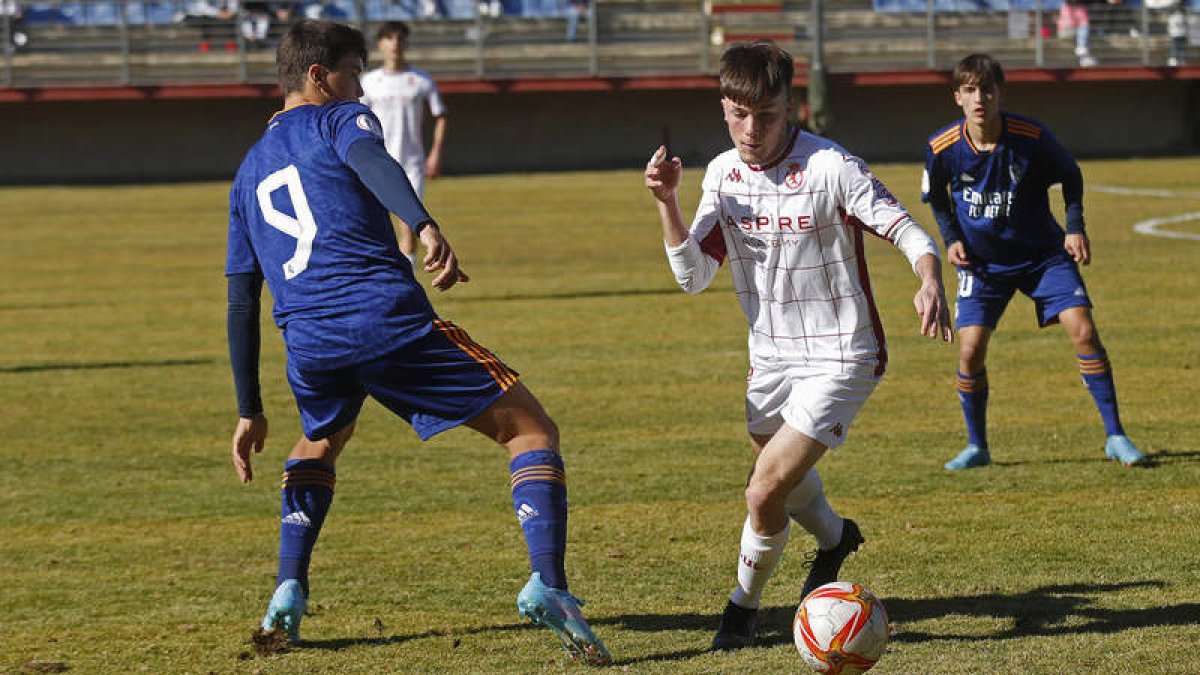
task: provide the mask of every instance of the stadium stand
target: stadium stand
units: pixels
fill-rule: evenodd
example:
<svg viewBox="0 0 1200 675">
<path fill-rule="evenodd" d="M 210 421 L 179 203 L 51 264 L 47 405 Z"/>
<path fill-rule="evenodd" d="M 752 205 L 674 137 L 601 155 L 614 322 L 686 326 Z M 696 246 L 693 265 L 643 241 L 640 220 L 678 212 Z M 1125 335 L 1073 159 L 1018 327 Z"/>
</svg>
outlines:
<svg viewBox="0 0 1200 675">
<path fill-rule="evenodd" d="M 324 2 L 276 3 L 291 7 L 293 16 L 325 16 L 354 23 L 370 31 L 376 22 L 393 19 L 418 21 L 410 56 L 436 77 L 484 78 L 667 75 L 711 75 L 725 45 L 733 40 L 774 38 L 797 57 L 802 72 L 812 49 L 811 1 L 805 0 L 595 0 L 583 22 L 585 39 L 565 41 L 566 4 L 565 0 L 502 0 L 500 16 L 481 15 L 476 0 L 336 0 Z M 285 26 L 276 19 L 264 44 L 255 49 L 233 22 L 211 29 L 180 21 L 190 3 L 184 2 L 24 2 L 28 46 L 4 52 L 0 68 L 0 87 L 29 87 L 98 83 L 136 85 L 209 82 L 263 84 L 274 80 L 271 46 Z M 1077 67 L 1072 38 L 1054 35 L 1059 0 L 831 0 L 825 2 L 825 58 L 829 72 L 859 72 L 946 68 L 967 51 L 989 51 L 1011 67 Z M 1167 27 L 1172 9 L 1152 0 L 1153 8 L 1139 3 L 1122 6 L 1120 19 L 1105 23 L 1102 4 L 1093 23 L 1093 52 L 1101 66 L 1165 66 L 1172 53 Z M 1200 0 L 1189 0 L 1192 16 L 1182 58 L 1174 63 L 1200 63 Z"/>
</svg>

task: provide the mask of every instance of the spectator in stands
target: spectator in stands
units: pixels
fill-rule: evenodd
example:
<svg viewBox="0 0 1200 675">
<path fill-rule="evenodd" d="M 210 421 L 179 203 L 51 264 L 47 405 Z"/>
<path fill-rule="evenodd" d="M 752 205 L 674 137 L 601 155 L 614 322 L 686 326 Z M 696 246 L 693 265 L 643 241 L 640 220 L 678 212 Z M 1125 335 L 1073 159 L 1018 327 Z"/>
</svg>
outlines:
<svg viewBox="0 0 1200 675">
<path fill-rule="evenodd" d="M 407 62 L 406 53 L 410 29 L 404 22 L 390 21 L 381 25 L 376 33 L 377 45 L 383 59 L 383 66 L 365 74 L 362 79 L 363 95 L 361 102 L 371 108 L 382 124 L 385 147 L 403 168 L 416 194 L 422 198 L 425 179 L 440 176 L 442 148 L 446 129 L 445 108 L 433 79 L 427 73 L 412 66 Z M 397 229 L 401 251 L 415 263 L 415 239 L 411 231 L 412 223 Z M 423 124 L 426 107 L 434 118 L 433 139 L 427 156 L 424 148 Z"/>
<path fill-rule="evenodd" d="M 281 2 L 277 3 L 267 2 L 243 2 L 242 11 L 241 27 L 243 36 L 251 48 L 268 46 L 267 41 L 271 24 L 274 19 L 286 23 L 290 18 L 293 3 Z"/>
<path fill-rule="evenodd" d="M 566 40 L 569 42 L 574 41 L 577 33 L 578 23 L 581 16 L 587 16 L 589 12 L 589 0 L 569 0 L 567 11 L 567 19 Z"/>
<path fill-rule="evenodd" d="M 1058 19 L 1058 33 L 1060 37 L 1069 37 L 1073 32 L 1075 40 L 1075 54 L 1078 58 L 1080 67 L 1092 67 L 1096 65 L 1096 61 L 1090 52 L 1090 19 L 1089 10 L 1082 0 L 1063 0 Z"/>
<path fill-rule="evenodd" d="M 205 52 L 210 50 L 214 42 L 224 43 L 226 50 L 231 51 L 236 50 L 234 24 L 237 13 L 237 1 L 195 1 L 184 3 L 183 12 L 175 18 L 177 22 L 197 28 L 201 34 L 200 51 Z"/>
<path fill-rule="evenodd" d="M 0 15 L 8 24 L 9 45 L 5 45 L 6 51 L 10 49 L 14 51 L 26 47 L 28 43 L 28 36 L 24 28 L 24 15 L 20 3 L 15 0 L 0 0 Z"/>
<path fill-rule="evenodd" d="M 1166 64 L 1171 67 L 1178 67 L 1185 64 L 1188 30 L 1188 20 L 1186 6 L 1183 0 L 1176 0 L 1167 21 L 1167 32 L 1170 39 L 1170 54 Z"/>
</svg>

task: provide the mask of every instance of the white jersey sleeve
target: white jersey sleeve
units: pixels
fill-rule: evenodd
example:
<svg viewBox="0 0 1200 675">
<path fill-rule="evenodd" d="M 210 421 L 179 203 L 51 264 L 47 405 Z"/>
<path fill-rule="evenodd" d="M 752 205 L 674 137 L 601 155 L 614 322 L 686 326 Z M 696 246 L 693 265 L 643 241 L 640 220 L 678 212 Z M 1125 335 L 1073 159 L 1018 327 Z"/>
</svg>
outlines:
<svg viewBox="0 0 1200 675">
<path fill-rule="evenodd" d="M 881 182 L 870 171 L 863 160 L 851 155 L 828 153 L 826 158 L 838 157 L 832 175 L 836 176 L 836 190 L 849 218 L 857 225 L 895 245 L 906 257 L 915 271 L 916 262 L 927 253 L 938 257 L 936 243 L 911 217 L 907 211 Z"/>
<path fill-rule="evenodd" d="M 441 98 L 435 82 L 432 78 L 428 78 L 428 94 L 427 103 L 429 107 L 431 115 L 435 118 L 445 116 L 446 112 L 446 107 Z"/>
<path fill-rule="evenodd" d="M 710 285 L 725 256 L 725 244 L 719 223 L 719 203 L 717 199 L 717 187 L 720 177 L 720 170 L 714 171 L 714 164 L 710 164 L 703 181 L 703 193 L 687 239 L 677 247 L 666 246 L 668 261 L 677 282 L 683 290 L 689 293 L 699 293 Z"/>
</svg>

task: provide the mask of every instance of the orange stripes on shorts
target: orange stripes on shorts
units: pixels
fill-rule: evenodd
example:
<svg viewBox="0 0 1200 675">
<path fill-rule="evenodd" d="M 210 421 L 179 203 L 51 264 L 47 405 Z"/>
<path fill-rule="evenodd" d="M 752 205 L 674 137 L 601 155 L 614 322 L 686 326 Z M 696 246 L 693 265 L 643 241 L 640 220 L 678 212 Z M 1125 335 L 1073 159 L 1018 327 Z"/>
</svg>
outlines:
<svg viewBox="0 0 1200 675">
<path fill-rule="evenodd" d="M 518 375 L 491 352 L 477 343 L 462 329 L 451 322 L 436 318 L 433 323 L 434 328 L 438 330 L 450 341 L 469 355 L 477 362 L 484 366 L 501 388 L 505 392 L 518 381 Z"/>
<path fill-rule="evenodd" d="M 516 471 L 512 475 L 510 482 L 510 490 L 515 488 L 520 484 L 531 481 L 546 481 L 566 485 L 565 471 L 551 465 L 538 465 L 523 468 Z"/>
</svg>

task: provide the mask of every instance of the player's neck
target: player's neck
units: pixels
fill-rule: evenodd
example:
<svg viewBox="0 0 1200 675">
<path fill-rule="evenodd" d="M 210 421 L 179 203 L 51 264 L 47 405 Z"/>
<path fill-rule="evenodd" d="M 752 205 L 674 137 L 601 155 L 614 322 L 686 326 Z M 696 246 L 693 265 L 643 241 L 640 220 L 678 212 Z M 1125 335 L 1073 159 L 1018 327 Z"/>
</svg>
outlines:
<svg viewBox="0 0 1200 675">
<path fill-rule="evenodd" d="M 385 72 L 393 73 L 402 72 L 408 68 L 408 62 L 403 58 L 396 59 L 389 59 L 384 61 L 383 68 Z"/>
<path fill-rule="evenodd" d="M 1003 126 L 1001 117 L 997 115 L 994 119 L 984 120 L 982 124 L 975 124 L 968 120 L 965 125 L 967 133 L 973 145 L 979 150 L 988 151 L 992 150 L 999 141 Z"/>
<path fill-rule="evenodd" d="M 300 91 L 293 91 L 285 96 L 283 104 L 283 111 L 285 112 L 294 108 L 306 105 L 323 105 L 329 101 L 328 97 L 324 96 L 319 92 L 314 93 L 302 90 Z"/>
</svg>

